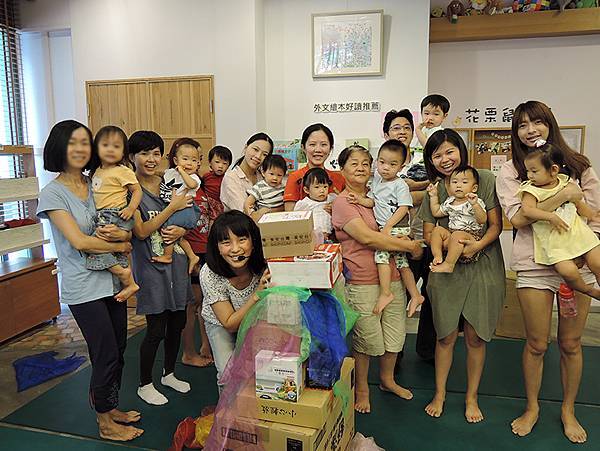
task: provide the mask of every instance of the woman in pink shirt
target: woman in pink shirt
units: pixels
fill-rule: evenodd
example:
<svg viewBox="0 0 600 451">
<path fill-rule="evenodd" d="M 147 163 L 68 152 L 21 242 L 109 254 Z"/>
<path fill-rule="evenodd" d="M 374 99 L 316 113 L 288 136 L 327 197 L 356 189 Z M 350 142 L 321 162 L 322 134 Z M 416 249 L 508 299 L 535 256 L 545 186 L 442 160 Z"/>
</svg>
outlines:
<svg viewBox="0 0 600 451">
<path fill-rule="evenodd" d="M 266 157 L 272 154 L 273 150 L 273 140 L 265 133 L 261 132 L 255 134 L 248 139 L 244 148 L 243 154 L 229 169 L 225 174 L 221 185 L 220 198 L 225 211 L 238 210 L 243 212 L 244 202 L 248 196 L 247 191 L 262 178 L 259 169 Z"/>
<path fill-rule="evenodd" d="M 349 304 L 361 314 L 353 330 L 353 353 L 356 360 L 356 395 L 355 410 L 360 413 L 370 413 L 369 388 L 367 380 L 370 356 L 380 356 L 380 390 L 392 392 L 403 399 L 411 399 L 413 395 L 410 391 L 398 385 L 394 379 L 394 368 L 398 352 L 402 350 L 405 334 L 406 295 L 392 258 L 390 262 L 392 269 L 392 282 L 391 286 L 394 299 L 379 315 L 373 312 L 379 293 L 379 281 L 374 256 L 374 250 L 402 251 L 411 253 L 417 259 L 422 255 L 421 241 L 414 241 L 404 238 L 393 237 L 379 232 L 372 208 L 363 207 L 358 201 L 366 196 L 372 161 L 372 157 L 368 151 L 361 146 L 351 146 L 341 152 L 338 159 L 345 181 L 345 188 L 334 201 L 332 207 L 332 221 L 336 235 L 343 248 L 343 261 L 346 268 L 346 293 Z"/>
<path fill-rule="evenodd" d="M 517 232 L 513 243 L 511 267 L 517 274 L 516 288 L 526 328 L 527 340 L 523 355 L 523 368 L 527 398 L 527 406 L 525 412 L 511 423 L 513 433 L 520 436 L 529 434 L 537 421 L 539 414 L 538 396 L 542 380 L 543 358 L 548 346 L 547 340 L 550 330 L 554 297 L 562 280 L 551 266 L 545 266 L 534 263 L 534 248 L 531 222 L 522 215 L 520 200 L 516 194 L 520 184 L 527 179 L 524 158 L 540 138 L 563 150 L 567 170 L 574 181 L 553 197 L 536 205 L 544 211 L 553 211 L 565 202 L 575 202 L 583 198 L 590 207 L 597 210 L 600 206 L 600 183 L 587 158 L 570 149 L 561 134 L 555 117 L 546 105 L 537 101 L 529 101 L 519 105 L 515 111 L 512 123 L 512 159 L 503 165 L 497 179 L 497 191 L 503 210 Z M 590 298 L 580 293 L 576 293 L 578 315 L 571 318 L 558 317 L 558 342 L 560 350 L 560 364 L 564 396 L 561 412 L 561 418 L 567 438 L 573 443 L 584 443 L 587 438 L 586 432 L 575 417 L 574 410 L 575 398 L 579 387 L 583 365 L 581 343 L 581 336 L 590 307 Z M 584 280 L 591 284 L 595 282 L 595 276 L 585 267 L 580 270 Z M 600 223 L 590 221 L 589 225 L 596 233 L 600 232 Z"/>
</svg>

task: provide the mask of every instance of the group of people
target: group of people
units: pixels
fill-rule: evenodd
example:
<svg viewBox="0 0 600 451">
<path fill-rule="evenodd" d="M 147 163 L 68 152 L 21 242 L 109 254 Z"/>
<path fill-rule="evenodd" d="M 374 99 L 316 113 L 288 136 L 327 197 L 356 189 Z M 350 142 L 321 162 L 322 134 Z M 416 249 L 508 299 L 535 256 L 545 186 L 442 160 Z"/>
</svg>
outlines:
<svg viewBox="0 0 600 451">
<path fill-rule="evenodd" d="M 184 394 L 192 385 L 175 377 L 175 362 L 183 339 L 183 363 L 196 366 L 216 365 L 218 390 L 221 377 L 234 349 L 237 329 L 270 281 L 257 223 L 264 214 L 275 211 L 311 210 L 318 240 L 341 242 L 347 303 L 360 314 L 352 333 L 352 348 L 356 363 L 356 412 L 371 413 L 368 377 L 370 357 L 380 357 L 380 389 L 411 400 L 412 392 L 396 383 L 397 362 L 404 349 L 406 318 L 420 308 L 417 354 L 435 363 L 436 394 L 424 410 L 434 418 L 443 414 L 447 380 L 459 331 L 463 331 L 467 354 L 465 419 L 472 424 L 485 418 L 478 404 L 478 389 L 484 366 L 486 345 L 492 338 L 505 297 L 505 272 L 500 240 L 503 210 L 515 229 L 511 266 L 517 273 L 517 291 L 528 336 L 522 357 L 527 400 L 526 412 L 511 423 L 512 431 L 521 437 L 530 433 L 539 417 L 538 399 L 554 297 L 562 281 L 576 290 L 577 317 L 559 317 L 558 338 L 564 394 L 561 416 L 565 434 L 572 442 L 585 442 L 587 434 L 575 417 L 574 405 L 582 370 L 581 336 L 592 297 L 600 293 L 594 285 L 599 274 L 600 183 L 588 159 L 566 145 L 552 111 L 540 101 L 528 101 L 516 107 L 512 124 L 512 157 L 498 174 L 468 166 L 468 149 L 459 134 L 442 126 L 451 106 L 442 95 L 429 95 L 421 103 L 422 122 L 416 126 L 409 109 L 387 112 L 383 125 L 384 141 L 374 159 L 369 150 L 356 144 L 345 148 L 336 156 L 340 171 L 324 169 L 334 147 L 334 134 L 322 123 L 306 127 L 300 140 L 308 165 L 289 174 L 285 159 L 273 153 L 273 141 L 265 132 L 251 135 L 235 163 L 230 150 L 220 145 L 208 151 L 208 172 L 199 169 L 203 153 L 198 142 L 186 137 L 175 141 L 168 154 L 169 170 L 159 170 L 165 152 L 162 138 L 152 131 L 137 131 L 128 138 L 118 127 L 104 127 L 93 137 L 88 127 L 71 120 L 54 125 L 44 149 L 44 168 L 59 175 L 41 191 L 37 216 L 50 220 L 61 278 L 61 302 L 68 304 L 88 344 L 92 366 L 90 398 L 96 411 L 101 438 L 129 441 L 144 432 L 131 424 L 140 420 L 140 412 L 118 410 L 127 326 L 126 299 L 136 294 L 138 314 L 146 315 L 147 329 L 140 350 L 139 396 L 151 405 L 168 403 L 167 395 L 155 387 L 152 374 L 157 349 L 163 341 L 165 356 L 160 385 Z M 203 345 L 198 352 L 194 345 L 195 320 L 199 321 Z"/>
</svg>

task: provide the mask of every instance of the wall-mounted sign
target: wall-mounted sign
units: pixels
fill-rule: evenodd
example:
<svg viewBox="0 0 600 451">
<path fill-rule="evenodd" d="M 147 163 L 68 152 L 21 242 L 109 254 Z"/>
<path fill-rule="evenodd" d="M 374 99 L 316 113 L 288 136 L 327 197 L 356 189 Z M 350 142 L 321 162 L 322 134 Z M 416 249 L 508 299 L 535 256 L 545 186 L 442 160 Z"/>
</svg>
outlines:
<svg viewBox="0 0 600 451">
<path fill-rule="evenodd" d="M 342 102 L 320 103 L 315 103 L 313 107 L 313 113 L 337 113 L 360 112 L 380 112 L 381 108 L 380 102 L 376 101 L 363 101 L 361 102 Z"/>
</svg>

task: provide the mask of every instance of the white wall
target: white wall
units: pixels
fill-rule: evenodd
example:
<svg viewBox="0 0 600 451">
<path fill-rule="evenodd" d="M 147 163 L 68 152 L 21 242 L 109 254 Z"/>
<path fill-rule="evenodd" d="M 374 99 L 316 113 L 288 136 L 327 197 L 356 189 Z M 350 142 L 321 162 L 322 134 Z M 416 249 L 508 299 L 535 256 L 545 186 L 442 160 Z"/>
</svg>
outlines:
<svg viewBox="0 0 600 451">
<path fill-rule="evenodd" d="M 324 1 L 265 0 L 266 82 L 266 110 L 267 128 L 272 137 L 284 139 L 299 138 L 304 128 L 313 122 L 323 122 L 331 128 L 335 136 L 337 153 L 343 148 L 345 138 L 369 137 L 372 146 L 378 146 L 382 140 L 381 127 L 384 113 L 390 109 L 407 107 L 417 111 L 420 101 L 427 91 L 429 12 L 429 0 L 394 0 L 382 1 L 354 0 L 344 1 L 338 0 Z M 311 13 L 373 9 L 384 9 L 384 76 L 371 77 L 313 79 L 311 75 Z M 314 103 L 361 100 L 380 101 L 382 113 L 342 113 L 320 114 L 312 112 Z"/>
<path fill-rule="evenodd" d="M 528 99 L 540 100 L 549 105 L 561 125 L 586 125 L 585 153 L 591 160 L 596 170 L 600 170 L 600 117 L 597 104 L 600 99 L 600 91 L 598 87 L 598 76 L 600 72 L 600 35 L 575 37 L 545 38 L 431 44 L 430 49 L 429 92 L 440 92 L 449 98 L 451 105 L 448 124 L 457 116 L 463 116 L 463 126 L 473 126 L 465 123 L 465 109 L 474 106 L 482 107 L 491 106 L 515 106 Z M 509 233 L 504 233 L 502 237 L 505 260 L 510 259 L 511 238 Z"/>
</svg>

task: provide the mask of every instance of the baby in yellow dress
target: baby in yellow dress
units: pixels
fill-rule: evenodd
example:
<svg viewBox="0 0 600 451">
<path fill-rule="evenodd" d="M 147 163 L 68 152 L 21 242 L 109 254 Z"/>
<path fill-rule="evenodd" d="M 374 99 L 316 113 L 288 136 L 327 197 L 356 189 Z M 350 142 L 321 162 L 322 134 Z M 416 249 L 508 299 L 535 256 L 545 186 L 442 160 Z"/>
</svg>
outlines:
<svg viewBox="0 0 600 451">
<path fill-rule="evenodd" d="M 566 175 L 559 173 L 564 166 L 563 154 L 557 147 L 542 142 L 540 146 L 526 156 L 524 162 L 529 180 L 522 183 L 517 194 L 521 197 L 523 215 L 528 219 L 536 221 L 532 225 L 534 241 L 534 259 L 536 263 L 544 265 L 553 265 L 555 269 L 571 288 L 599 299 L 600 289 L 585 283 L 578 270 L 578 264 L 573 260 L 581 257 L 600 282 L 600 241 L 581 216 L 591 220 L 600 220 L 600 212 L 594 211 L 583 199 L 575 204 L 567 202 L 552 212 L 545 211 L 539 208 L 538 204 L 552 197 L 568 185 L 570 178 Z"/>
</svg>

